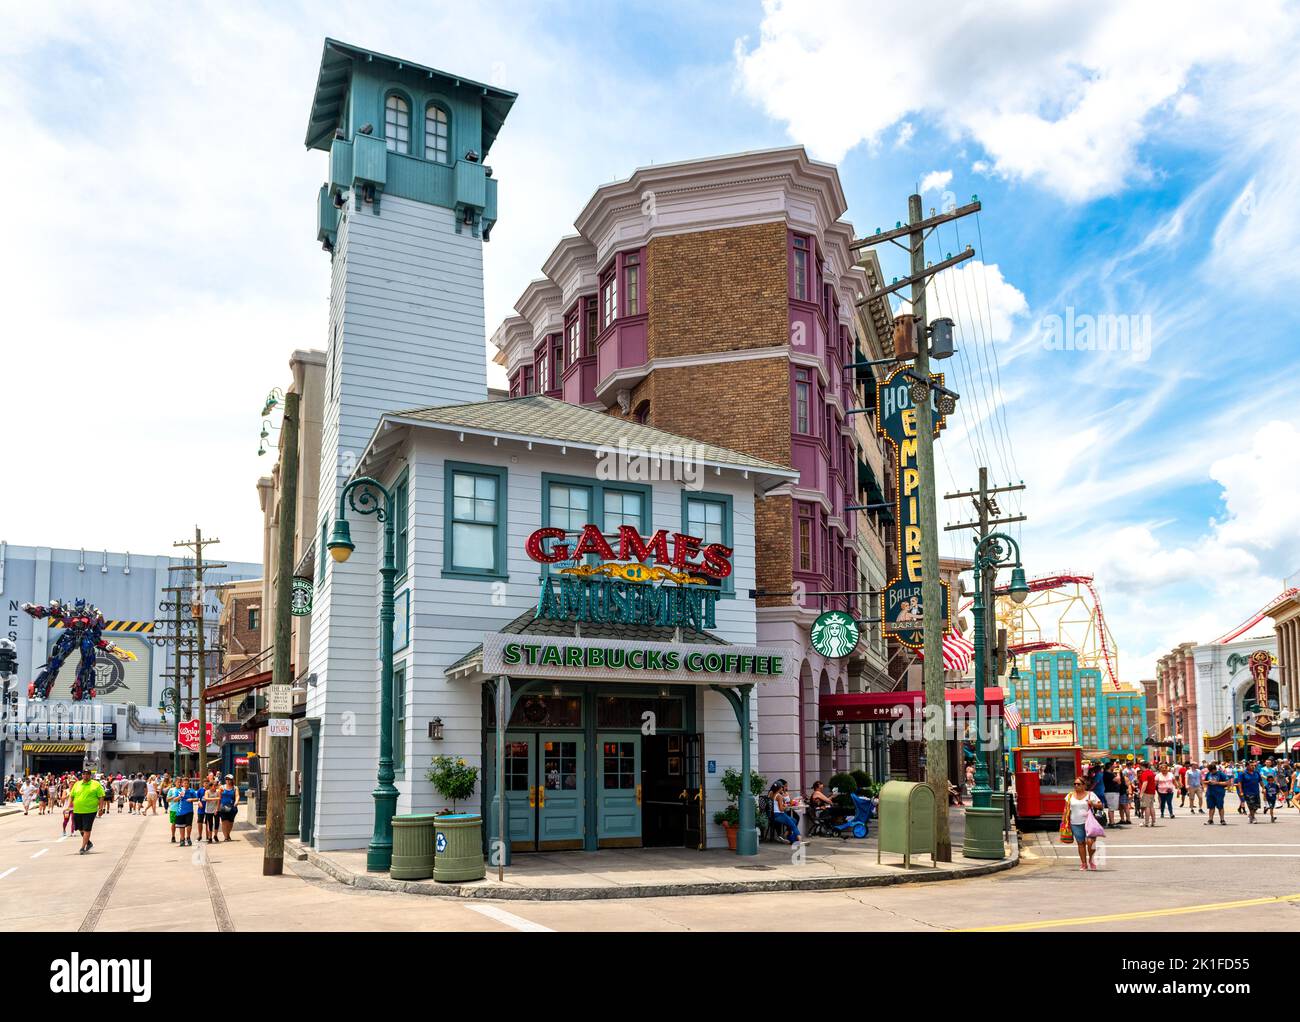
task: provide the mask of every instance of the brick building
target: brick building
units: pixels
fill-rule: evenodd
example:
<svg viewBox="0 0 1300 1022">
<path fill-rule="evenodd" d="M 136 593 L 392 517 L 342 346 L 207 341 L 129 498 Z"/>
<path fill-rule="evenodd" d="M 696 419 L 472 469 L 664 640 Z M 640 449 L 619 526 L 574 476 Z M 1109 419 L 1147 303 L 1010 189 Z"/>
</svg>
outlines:
<svg viewBox="0 0 1300 1022">
<path fill-rule="evenodd" d="M 882 281 L 874 255 L 856 256 L 850 246 L 854 236 L 836 167 L 811 160 L 800 146 L 638 168 L 628 179 L 601 186 L 575 218 L 576 234 L 561 239 L 493 339 L 513 397 L 540 393 L 799 470 L 799 481 L 772 491 L 755 503 L 758 641 L 788 646 L 801 665 L 797 682 L 765 690 L 759 704 L 760 770 L 801 787 L 851 765 L 880 776 L 890 769 L 883 734 L 875 725 L 854 724 L 830 737 L 820 724 L 819 696 L 904 686 L 910 656 L 887 647 L 876 624 L 866 624 L 854 657 L 828 661 L 810 647 L 809 628 L 821 609 L 843 609 L 868 620 L 877 616 L 875 601 L 848 594 L 881 589 L 891 565 L 890 512 L 857 509 L 891 499 L 894 481 L 871 414 L 848 415 L 875 391 L 872 373 L 845 368 L 855 361 L 892 355 L 892 315 L 886 300 L 856 305 Z"/>
<path fill-rule="evenodd" d="M 1165 751 L 1171 755 L 1176 751 L 1174 743 L 1178 743 L 1177 755 L 1199 758 L 1201 729 L 1197 701 L 1195 659 L 1194 652 L 1196 643 L 1183 642 L 1157 661 L 1156 680 L 1157 706 L 1157 736 Z"/>
</svg>

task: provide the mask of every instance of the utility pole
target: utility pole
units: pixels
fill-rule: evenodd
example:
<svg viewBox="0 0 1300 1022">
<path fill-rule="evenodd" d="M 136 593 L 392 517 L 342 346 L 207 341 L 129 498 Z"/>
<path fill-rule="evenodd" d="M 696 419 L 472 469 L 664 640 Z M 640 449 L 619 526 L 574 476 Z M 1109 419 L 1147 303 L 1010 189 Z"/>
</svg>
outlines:
<svg viewBox="0 0 1300 1022">
<path fill-rule="evenodd" d="M 285 395 L 280 439 L 281 449 L 278 547 L 275 571 L 275 608 L 272 692 L 286 692 L 290 685 L 292 626 L 292 608 L 291 585 L 294 566 L 298 469 L 298 428 L 299 394 L 291 391 Z M 270 768 L 264 848 L 263 876 L 279 876 L 283 870 L 285 810 L 288 791 L 289 735 L 275 735 L 272 721 L 289 719 L 290 714 L 271 709 L 268 713 Z"/>
<path fill-rule="evenodd" d="M 947 416 L 954 408 L 958 395 L 938 384 L 930 375 L 930 333 L 926 310 L 926 284 L 934 275 L 974 257 L 972 247 L 927 267 L 925 255 L 925 236 L 940 225 L 981 210 L 978 198 L 964 206 L 923 217 L 920 194 L 911 194 L 908 200 L 908 224 L 854 241 L 849 248 L 855 251 L 887 241 L 907 249 L 910 256 L 910 275 L 872 292 L 856 303 L 860 306 L 898 292 L 910 285 L 916 344 L 915 367 L 905 371 L 912 381 L 912 401 L 916 409 L 916 455 L 920 542 L 909 549 L 919 552 L 921 561 L 922 647 L 924 701 L 941 723 L 946 717 L 941 641 L 946 625 L 939 569 L 934 451 L 934 406 L 937 393 L 940 411 Z M 935 810 L 936 861 L 953 861 L 948 812 L 948 749 L 945 726 L 938 728 L 925 728 L 926 780 L 934 792 Z M 936 358 L 951 355 L 951 343 L 943 350 L 936 344 Z M 950 339 L 951 321 L 946 324 Z"/>
<path fill-rule="evenodd" d="M 202 780 L 207 774 L 206 705 L 206 637 L 204 576 L 207 571 L 228 567 L 224 564 L 204 563 L 203 554 L 205 547 L 219 543 L 219 539 L 203 537 L 200 527 L 196 526 L 194 540 L 178 541 L 172 545 L 191 549 L 194 554 L 193 564 L 172 565 L 170 570 L 190 571 L 193 595 L 192 614 L 195 622 L 198 669 L 197 700 L 198 704 L 198 739 L 197 776 Z"/>
</svg>

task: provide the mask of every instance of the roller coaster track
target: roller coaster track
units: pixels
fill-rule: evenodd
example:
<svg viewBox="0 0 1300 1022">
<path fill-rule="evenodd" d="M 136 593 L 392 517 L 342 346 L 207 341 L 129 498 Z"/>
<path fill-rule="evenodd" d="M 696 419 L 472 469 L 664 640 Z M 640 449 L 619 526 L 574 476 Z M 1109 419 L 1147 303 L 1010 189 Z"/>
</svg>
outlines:
<svg viewBox="0 0 1300 1022">
<path fill-rule="evenodd" d="M 1262 607 L 1258 612 L 1234 629 L 1214 640 L 1213 644 L 1225 644 L 1234 640 L 1256 625 L 1264 618 L 1270 616 L 1272 611 L 1282 604 L 1300 595 L 1300 588 L 1292 587 L 1285 590 Z"/>
</svg>

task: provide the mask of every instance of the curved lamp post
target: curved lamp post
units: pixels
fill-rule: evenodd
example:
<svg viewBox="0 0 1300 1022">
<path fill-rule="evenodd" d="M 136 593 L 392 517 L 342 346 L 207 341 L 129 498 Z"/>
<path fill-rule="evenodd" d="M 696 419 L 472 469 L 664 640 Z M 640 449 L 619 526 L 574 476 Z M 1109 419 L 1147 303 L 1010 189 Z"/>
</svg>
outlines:
<svg viewBox="0 0 1300 1022">
<path fill-rule="evenodd" d="M 367 850 L 367 870 L 371 872 L 387 872 L 392 864 L 392 823 L 398 795 L 394 782 L 393 736 L 392 732 L 393 702 L 394 584 L 396 574 L 395 531 L 393 516 L 393 494 L 374 478 L 361 477 L 348 483 L 340 493 L 337 517 L 327 546 L 333 559 L 340 564 L 347 561 L 354 549 L 346 516 L 347 508 L 360 515 L 374 515 L 384 527 L 384 552 L 380 573 L 382 581 L 380 616 L 381 697 L 379 755 L 377 784 L 372 793 L 374 801 L 374 824 L 372 838 Z"/>
<path fill-rule="evenodd" d="M 1014 602 L 1022 604 L 1030 591 L 1021 562 L 1018 543 L 1006 534 L 992 533 L 976 543 L 972 567 L 975 588 L 973 610 L 974 624 L 976 741 L 975 784 L 972 794 L 972 805 L 967 810 L 964 854 L 971 858 L 1001 858 L 1003 854 L 1001 829 L 1004 812 L 993 808 L 985 746 L 987 727 L 985 717 L 986 654 L 984 584 L 986 571 L 995 574 L 999 568 L 1009 566 L 1013 569 L 1009 593 Z"/>
</svg>

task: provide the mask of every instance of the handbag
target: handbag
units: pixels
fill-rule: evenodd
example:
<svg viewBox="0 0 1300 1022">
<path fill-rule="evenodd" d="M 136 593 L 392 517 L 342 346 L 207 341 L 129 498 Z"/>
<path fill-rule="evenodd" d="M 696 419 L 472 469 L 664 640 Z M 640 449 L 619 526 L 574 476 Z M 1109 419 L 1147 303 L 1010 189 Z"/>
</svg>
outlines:
<svg viewBox="0 0 1300 1022">
<path fill-rule="evenodd" d="M 1062 844 L 1074 844 L 1074 838 L 1072 830 L 1069 825 L 1063 823 L 1060 829 L 1059 835 L 1059 839 Z"/>
<path fill-rule="evenodd" d="M 1100 838 L 1105 836 L 1105 827 L 1097 817 L 1096 814 L 1089 814 L 1085 821 L 1085 835 L 1089 838 Z"/>
</svg>

